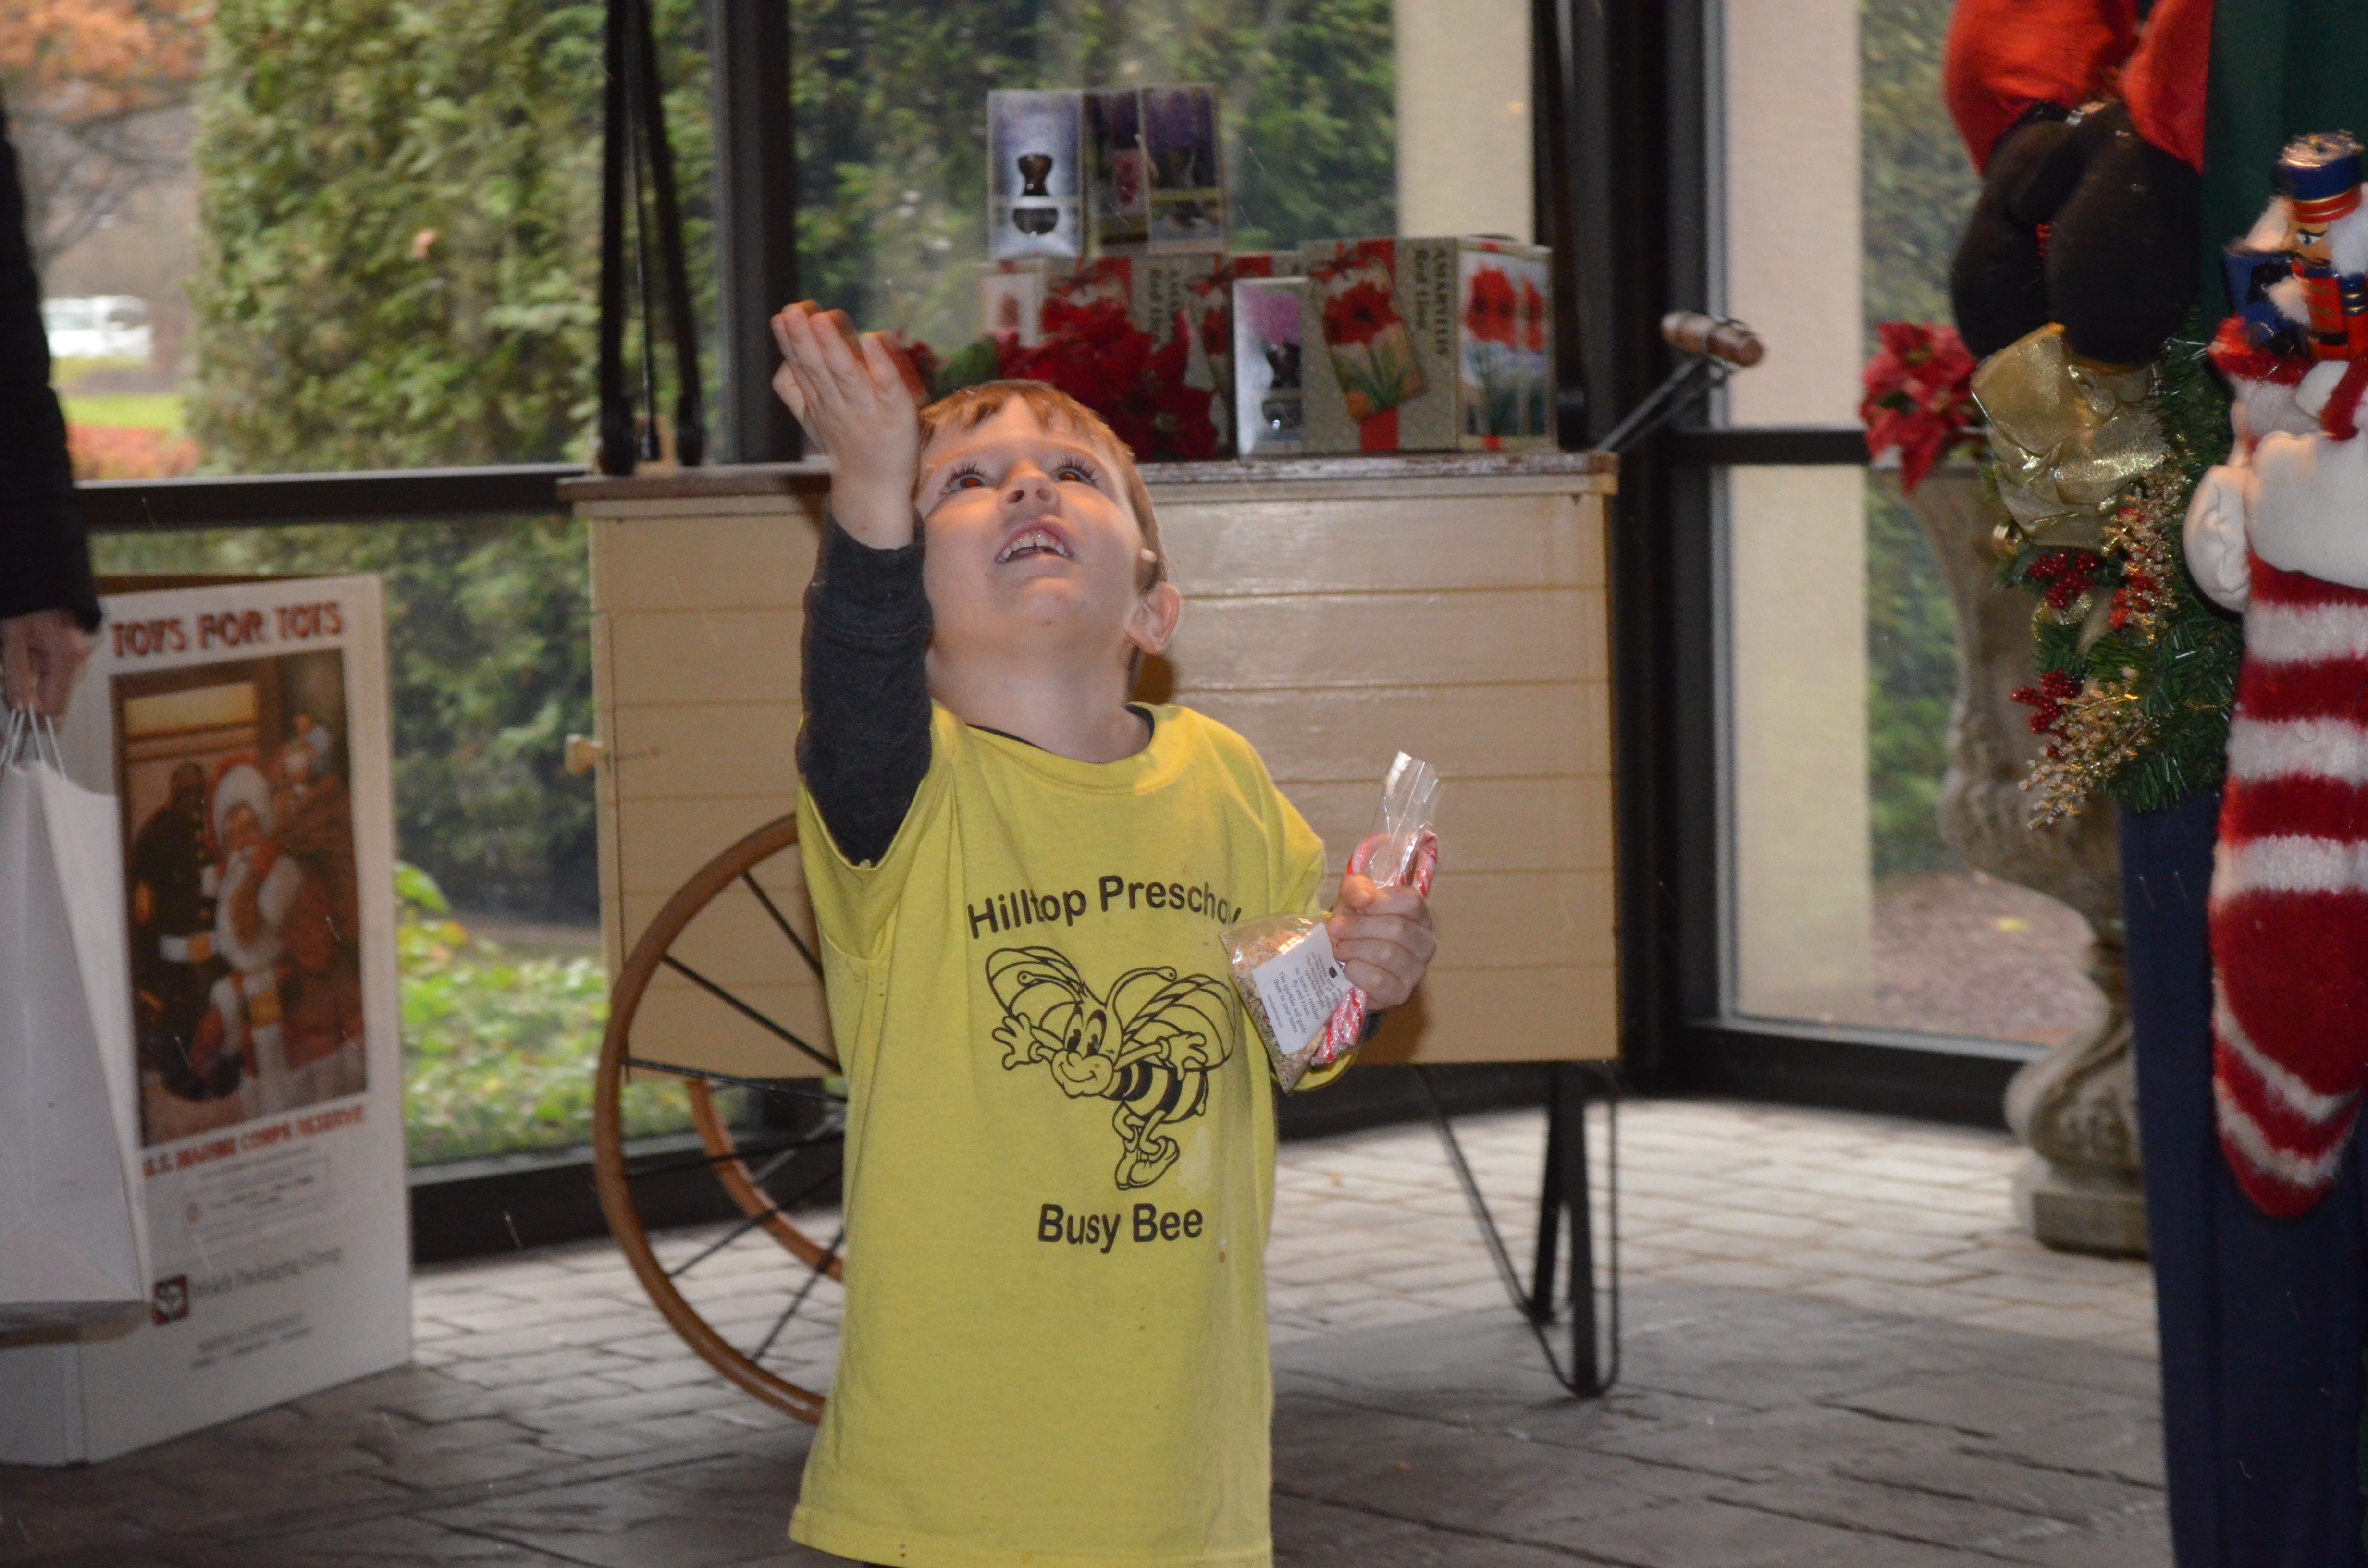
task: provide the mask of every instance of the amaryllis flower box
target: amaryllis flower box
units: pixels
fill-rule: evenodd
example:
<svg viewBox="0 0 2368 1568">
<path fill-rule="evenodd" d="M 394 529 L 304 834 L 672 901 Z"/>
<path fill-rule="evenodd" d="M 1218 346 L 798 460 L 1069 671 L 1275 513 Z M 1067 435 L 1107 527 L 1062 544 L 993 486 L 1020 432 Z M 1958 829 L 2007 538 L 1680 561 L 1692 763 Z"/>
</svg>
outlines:
<svg viewBox="0 0 2368 1568">
<path fill-rule="evenodd" d="M 1554 445 L 1550 251 L 1505 240 L 1460 237 L 1319 242 L 1304 247 L 1309 319 L 1304 325 L 1304 452 L 1518 449 Z"/>
<path fill-rule="evenodd" d="M 1086 263 L 1040 256 L 988 263 L 981 277 L 981 334 L 1030 351 L 1046 346 L 1052 323 L 1077 324 L 1095 310 L 1123 317 L 1172 372 L 1176 385 L 1161 389 L 1176 403 L 1197 400 L 1217 443 L 1208 456 L 1234 454 L 1232 285 L 1239 278 L 1294 275 L 1300 268 L 1296 251 L 1219 254 L 1201 252 L 1106 254 Z M 1103 331 L 1094 343 L 1124 358 L 1139 347 Z M 1196 443 L 1162 437 L 1167 455 Z M 1085 345 L 1077 342 L 1064 350 L 1071 360 L 1081 360 Z M 1073 367 L 1083 381 L 1090 368 L 1081 362 Z M 1200 419 L 1184 421 L 1197 431 Z"/>
</svg>

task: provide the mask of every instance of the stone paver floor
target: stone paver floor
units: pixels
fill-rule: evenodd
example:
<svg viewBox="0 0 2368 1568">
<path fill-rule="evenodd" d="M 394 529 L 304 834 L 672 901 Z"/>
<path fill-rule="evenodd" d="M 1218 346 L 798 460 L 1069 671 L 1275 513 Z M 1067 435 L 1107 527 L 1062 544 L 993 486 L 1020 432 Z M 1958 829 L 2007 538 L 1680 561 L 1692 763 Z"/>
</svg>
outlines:
<svg viewBox="0 0 2368 1568">
<path fill-rule="evenodd" d="M 1509 1309 L 1429 1130 L 1403 1126 L 1285 1147 L 1269 1270 L 1277 1360 L 1277 1561 L 1307 1568 L 1535 1568 L 1582 1562 L 1659 1568 L 1969 1564 L 2167 1565 L 2148 1274 L 2143 1265 L 2050 1255 L 2018 1232 L 2007 1209 L 2016 1151 L 2004 1136 L 1842 1114 L 1696 1100 L 1632 1104 L 1620 1128 L 1625 1323 L 1620 1386 L 1595 1403 L 1563 1398 Z M 664 1327 L 605 1243 L 424 1270 L 414 1293 L 419 1345 L 414 1365 L 102 1465 L 59 1472 L 0 1468 L 0 1563 L 117 1568 L 389 1568 L 443 1563 L 697 1568 L 825 1563 L 781 1539 L 809 1434 L 723 1385 Z M 1527 1111 L 1465 1119 L 1464 1144 L 1518 1257 L 1532 1232 L 1543 1119 Z M 756 1253 L 718 1257 L 710 1317 L 763 1328 L 778 1299 Z M 827 1366 L 827 1323 L 787 1352 Z"/>
</svg>

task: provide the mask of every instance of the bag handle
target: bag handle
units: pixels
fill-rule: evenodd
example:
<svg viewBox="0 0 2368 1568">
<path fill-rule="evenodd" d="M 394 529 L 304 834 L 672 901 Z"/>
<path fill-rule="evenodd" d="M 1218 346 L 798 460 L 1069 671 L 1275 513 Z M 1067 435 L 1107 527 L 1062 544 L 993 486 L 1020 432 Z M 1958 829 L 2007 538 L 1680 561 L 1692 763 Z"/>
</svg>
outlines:
<svg viewBox="0 0 2368 1568">
<path fill-rule="evenodd" d="M 27 708 L 10 708 L 5 735 L 0 735 L 0 769 L 19 766 L 31 767 L 45 761 L 63 776 L 65 771 L 53 718 Z M 47 736 L 47 756 L 43 755 L 42 739 Z"/>
</svg>

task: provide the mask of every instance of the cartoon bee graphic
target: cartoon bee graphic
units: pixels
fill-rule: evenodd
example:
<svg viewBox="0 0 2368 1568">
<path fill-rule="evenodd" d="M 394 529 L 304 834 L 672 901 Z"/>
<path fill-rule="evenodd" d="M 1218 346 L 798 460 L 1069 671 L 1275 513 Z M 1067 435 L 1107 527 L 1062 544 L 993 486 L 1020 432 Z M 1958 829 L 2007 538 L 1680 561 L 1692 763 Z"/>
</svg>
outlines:
<svg viewBox="0 0 2368 1568">
<path fill-rule="evenodd" d="M 992 1036 L 1005 1050 L 1003 1066 L 1011 1071 L 1042 1062 L 1062 1092 L 1071 1097 L 1114 1101 L 1113 1126 L 1122 1142 L 1115 1175 L 1120 1189 L 1148 1187 L 1167 1173 L 1180 1154 L 1179 1143 L 1163 1131 L 1201 1114 L 1207 1103 L 1209 1074 L 1232 1054 L 1234 998 L 1228 986 L 1207 975 L 1180 975 L 1172 968 L 1137 968 L 1120 976 L 1106 998 L 1096 994 L 1066 956 L 1048 947 L 996 949 L 985 962 L 988 984 L 1007 1014 Z"/>
</svg>

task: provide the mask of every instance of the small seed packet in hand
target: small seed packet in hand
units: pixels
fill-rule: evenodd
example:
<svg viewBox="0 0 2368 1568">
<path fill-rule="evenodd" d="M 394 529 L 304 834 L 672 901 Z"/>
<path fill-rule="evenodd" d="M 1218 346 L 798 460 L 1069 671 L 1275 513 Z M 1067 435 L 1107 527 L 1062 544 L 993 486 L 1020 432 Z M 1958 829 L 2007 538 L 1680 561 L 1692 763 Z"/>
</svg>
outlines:
<svg viewBox="0 0 2368 1568">
<path fill-rule="evenodd" d="M 1312 1070 L 1332 1065 L 1351 1054 L 1361 1041 L 1366 1017 L 1366 996 L 1350 983 L 1333 949 L 1325 917 L 1281 914 L 1229 927 L 1221 934 L 1235 989 L 1268 1051 L 1278 1083 L 1288 1093 Z M 1387 773 L 1373 828 L 1352 853 L 1347 869 L 1368 876 L 1382 887 L 1410 885 L 1428 894 L 1436 865 L 1435 803 L 1440 780 L 1430 766 L 1401 752 Z"/>
</svg>

